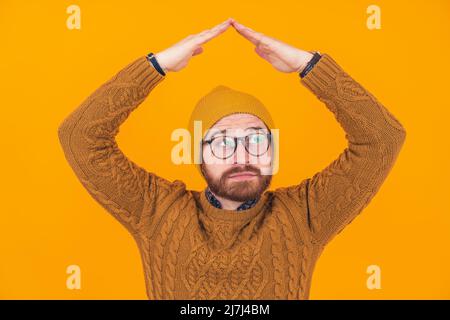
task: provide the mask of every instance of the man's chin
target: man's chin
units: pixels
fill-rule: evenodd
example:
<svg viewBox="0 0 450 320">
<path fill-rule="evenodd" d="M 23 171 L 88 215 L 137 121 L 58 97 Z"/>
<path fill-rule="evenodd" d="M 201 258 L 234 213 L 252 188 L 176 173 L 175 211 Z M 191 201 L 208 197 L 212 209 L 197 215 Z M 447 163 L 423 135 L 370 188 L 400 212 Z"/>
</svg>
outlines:
<svg viewBox="0 0 450 320">
<path fill-rule="evenodd" d="M 252 200 L 259 197 L 264 191 L 261 187 L 258 179 L 251 179 L 243 181 L 227 181 L 227 194 L 226 198 L 229 198 L 229 200 L 238 201 L 245 201 Z"/>
<path fill-rule="evenodd" d="M 231 179 L 228 177 L 223 177 L 216 181 L 210 177 L 207 171 L 202 165 L 202 173 L 211 191 L 219 196 L 230 200 L 243 202 L 259 198 L 269 186 L 271 182 L 272 176 L 260 175 L 253 178 L 243 179 Z"/>
</svg>

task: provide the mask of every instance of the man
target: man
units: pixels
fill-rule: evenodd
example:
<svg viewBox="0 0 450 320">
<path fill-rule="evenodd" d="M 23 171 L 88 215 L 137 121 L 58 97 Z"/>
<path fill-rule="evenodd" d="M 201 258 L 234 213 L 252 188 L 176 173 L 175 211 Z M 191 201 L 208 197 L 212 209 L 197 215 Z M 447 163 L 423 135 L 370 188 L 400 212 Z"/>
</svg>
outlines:
<svg viewBox="0 0 450 320">
<path fill-rule="evenodd" d="M 244 26 L 232 18 L 213 28 L 186 38 L 164 51 L 139 58 L 128 65 L 86 99 L 59 127 L 59 138 L 68 162 L 83 185 L 92 196 L 130 231 L 140 249 L 145 274 L 148 299 L 308 299 L 313 269 L 326 244 L 361 212 L 377 192 L 390 171 L 405 140 L 405 130 L 393 115 L 370 93 L 354 80 L 328 55 L 300 50 Z M 268 191 L 276 145 L 272 136 L 273 122 L 267 110 L 256 98 L 224 86 L 217 87 L 199 101 L 193 113 L 189 126 L 192 133 L 194 119 L 202 124 L 202 141 L 196 159 L 202 158 L 200 169 L 209 186 L 203 191 L 188 190 L 181 180 L 171 182 L 139 166 L 127 158 L 118 147 L 115 137 L 126 118 L 170 72 L 177 72 L 186 66 L 190 58 L 202 52 L 201 45 L 225 31 L 230 26 L 254 44 L 256 53 L 280 72 L 300 74 L 301 83 L 320 99 L 334 115 L 346 133 L 348 147 L 326 168 L 296 185 Z"/>
</svg>

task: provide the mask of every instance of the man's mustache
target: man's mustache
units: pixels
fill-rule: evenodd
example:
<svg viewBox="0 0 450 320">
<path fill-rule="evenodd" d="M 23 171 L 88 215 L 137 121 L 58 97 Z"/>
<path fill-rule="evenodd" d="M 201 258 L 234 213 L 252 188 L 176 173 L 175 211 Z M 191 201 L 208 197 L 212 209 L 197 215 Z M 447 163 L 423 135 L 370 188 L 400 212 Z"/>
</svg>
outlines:
<svg viewBox="0 0 450 320">
<path fill-rule="evenodd" d="M 254 173 L 259 176 L 261 175 L 261 173 L 260 169 L 251 165 L 246 165 L 244 166 L 240 166 L 234 167 L 226 171 L 223 175 L 224 178 L 229 176 L 233 174 L 236 174 L 242 172 L 250 172 Z"/>
</svg>

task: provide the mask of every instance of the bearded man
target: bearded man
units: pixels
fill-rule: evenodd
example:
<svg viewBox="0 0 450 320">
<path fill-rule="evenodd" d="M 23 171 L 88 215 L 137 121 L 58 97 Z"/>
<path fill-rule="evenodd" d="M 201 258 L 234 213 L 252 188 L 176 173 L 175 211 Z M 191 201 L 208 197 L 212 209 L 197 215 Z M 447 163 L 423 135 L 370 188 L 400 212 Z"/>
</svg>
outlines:
<svg viewBox="0 0 450 320">
<path fill-rule="evenodd" d="M 211 29 L 189 36 L 165 50 L 140 57 L 126 66 L 94 92 L 62 122 L 59 128 L 59 138 L 68 162 L 82 184 L 95 200 L 128 229 L 139 247 L 145 273 L 146 291 L 149 299 L 308 299 L 314 267 L 325 246 L 364 209 L 379 189 L 393 166 L 405 139 L 405 130 L 398 120 L 369 92 L 345 72 L 330 55 L 298 49 L 251 29 L 230 18 Z M 231 27 L 255 46 L 255 52 L 280 72 L 298 74 L 302 85 L 312 92 L 334 115 L 346 134 L 348 146 L 334 161 L 321 171 L 292 185 L 269 190 L 278 146 L 273 134 L 275 126 L 268 110 L 258 99 L 249 94 L 223 85 L 216 87 L 198 101 L 189 123 L 189 131 L 194 135 L 196 122 L 201 124 L 201 142 L 193 144 L 195 164 L 206 180 L 208 186 L 202 191 L 188 190 L 182 180 L 169 181 L 139 166 L 126 157 L 117 145 L 115 137 L 124 121 L 170 73 L 182 70 L 191 58 L 203 52 L 202 45 Z"/>
</svg>

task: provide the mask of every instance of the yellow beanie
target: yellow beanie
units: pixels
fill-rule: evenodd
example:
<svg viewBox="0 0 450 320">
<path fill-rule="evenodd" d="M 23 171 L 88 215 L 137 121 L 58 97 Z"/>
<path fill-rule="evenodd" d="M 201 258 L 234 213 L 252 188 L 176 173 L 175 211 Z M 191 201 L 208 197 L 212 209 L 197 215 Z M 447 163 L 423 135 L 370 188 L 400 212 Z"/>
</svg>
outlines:
<svg viewBox="0 0 450 320">
<path fill-rule="evenodd" d="M 218 121 L 222 118 L 231 114 L 240 113 L 246 113 L 255 115 L 263 121 L 269 130 L 274 129 L 274 123 L 269 112 L 261 101 L 252 95 L 244 92 L 233 89 L 223 85 L 218 85 L 198 101 L 191 115 L 188 126 L 188 129 L 191 135 L 191 154 L 198 169 L 200 170 L 201 154 L 201 145 L 199 145 L 195 151 L 195 145 L 200 143 L 206 132 Z M 195 140 L 194 129 L 194 121 L 201 121 L 201 131 L 195 132 L 199 137 Z"/>
</svg>

